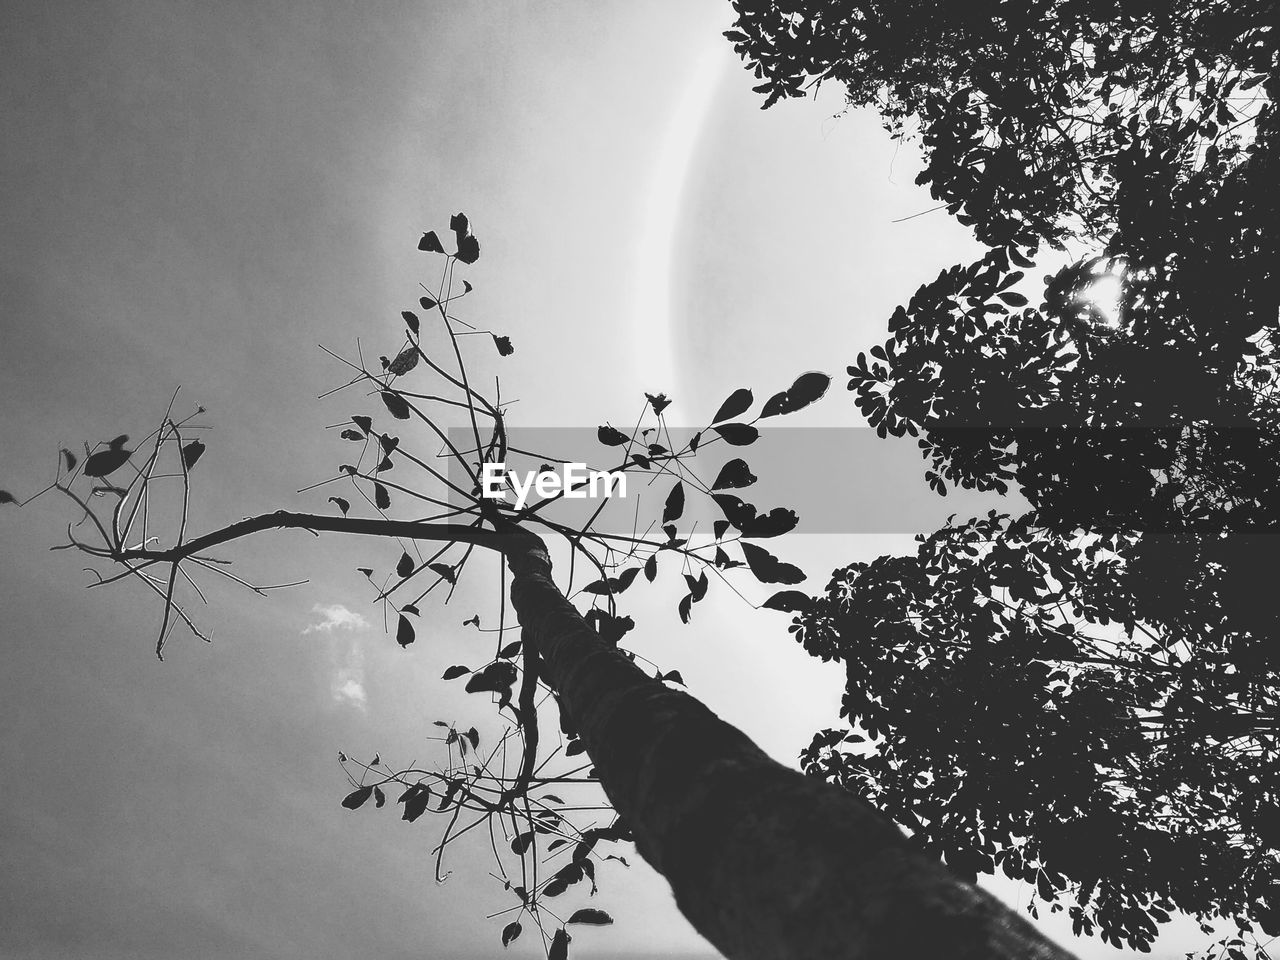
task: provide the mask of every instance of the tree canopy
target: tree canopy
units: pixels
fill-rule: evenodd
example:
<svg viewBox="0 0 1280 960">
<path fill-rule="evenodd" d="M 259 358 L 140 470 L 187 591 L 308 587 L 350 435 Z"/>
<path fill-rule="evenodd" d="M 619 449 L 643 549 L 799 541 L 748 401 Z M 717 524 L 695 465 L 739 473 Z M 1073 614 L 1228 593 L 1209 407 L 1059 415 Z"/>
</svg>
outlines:
<svg viewBox="0 0 1280 960">
<path fill-rule="evenodd" d="M 1076 931 L 1146 948 L 1172 910 L 1235 920 L 1241 932 L 1220 945 L 1232 957 L 1266 950 L 1253 933 L 1280 934 L 1280 838 L 1270 824 L 1280 796 L 1280 622 L 1267 594 L 1280 506 L 1280 424 L 1276 398 L 1280 251 L 1275 98 L 1279 81 L 1275 3 L 805 3 L 740 1 L 731 40 L 758 76 L 766 106 L 828 80 L 842 85 L 852 106 L 876 106 L 896 136 L 918 136 L 925 162 L 920 181 L 989 248 L 980 260 L 944 271 L 892 314 L 888 338 L 848 367 L 856 405 L 879 434 L 917 437 L 933 489 L 1018 490 L 1032 512 L 958 522 L 919 540 L 917 554 L 846 567 L 796 620 L 792 631 L 813 655 L 846 663 L 845 729 L 819 732 L 804 757 L 807 768 L 868 798 L 962 871 L 1003 873 L 1035 885 L 1039 900 L 1070 911 Z M 1037 284 L 1029 276 L 1048 246 L 1075 251 Z"/>
</svg>

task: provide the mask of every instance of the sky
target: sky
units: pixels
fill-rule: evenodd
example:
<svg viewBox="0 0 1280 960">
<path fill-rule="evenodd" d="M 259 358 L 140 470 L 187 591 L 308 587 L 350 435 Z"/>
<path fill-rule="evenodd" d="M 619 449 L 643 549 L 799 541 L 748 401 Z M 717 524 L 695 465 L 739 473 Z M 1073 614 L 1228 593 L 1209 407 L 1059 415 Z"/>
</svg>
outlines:
<svg viewBox="0 0 1280 960">
<path fill-rule="evenodd" d="M 179 385 L 178 410 L 209 409 L 191 522 L 202 530 L 271 509 L 321 509 L 327 491 L 294 492 L 331 474 L 345 452 L 331 429 L 367 401 L 346 394 L 318 400 L 344 373 L 319 347 L 390 351 L 429 267 L 416 239 L 465 210 L 483 244 L 469 318 L 513 339 L 515 355 L 501 360 L 477 338 L 472 368 L 500 376 L 517 424 L 549 428 L 632 421 L 646 391 L 673 396 L 672 422 L 695 425 L 740 385 L 766 396 L 812 368 L 833 374 L 836 388 L 801 421 L 813 427 L 857 424 L 840 375 L 857 352 L 882 339 L 891 308 L 940 269 L 973 256 L 972 238 L 940 212 L 895 223 L 934 205 L 913 181 L 919 158 L 830 95 L 763 111 L 721 33 L 733 19 L 727 3 L 702 0 L 459 3 L 103 0 L 95 3 L 6 4 L 0 47 L 0 405 L 0 486 L 25 496 L 51 480 L 59 447 L 150 431 Z M 493 732 L 492 713 L 437 679 L 445 666 L 477 657 L 465 617 L 496 614 L 495 564 L 465 579 L 448 607 L 433 607 L 409 651 L 396 647 L 357 567 L 393 564 L 390 546 L 281 532 L 233 550 L 246 577 L 306 584 L 262 598 L 216 584 L 198 615 L 213 644 L 178 635 L 161 664 L 152 654 L 160 607 L 135 586 L 90 590 L 78 556 L 48 550 L 75 515 L 47 497 L 0 517 L 0 606 L 6 666 L 0 673 L 0 845 L 0 958 L 152 958 L 492 957 L 508 900 L 485 872 L 484 850 L 459 844 L 445 884 L 432 879 L 433 821 L 407 825 L 385 811 L 344 811 L 337 753 L 430 761 L 432 720 L 446 718 Z M 683 675 L 694 693 L 789 764 L 814 730 L 836 723 L 842 671 L 809 659 L 788 637 L 785 619 L 714 591 L 684 628 L 661 581 L 634 604 L 638 651 Z M 661 879 L 634 857 L 632 869 L 602 871 L 599 904 L 616 916 L 613 928 L 575 934 L 576 956 L 715 956 L 677 912 Z M 833 567 L 911 546 L 903 534 L 798 536 L 785 549 L 819 590 Z M 1093 941 L 1073 944 L 1083 958 L 1120 954 Z M 924 489 L 917 473 L 897 467 L 902 490 Z M 527 939 L 511 956 L 539 955 Z M 888 458 L 863 467 L 886 477 Z M 939 500 L 934 525 L 954 508 Z"/>
</svg>

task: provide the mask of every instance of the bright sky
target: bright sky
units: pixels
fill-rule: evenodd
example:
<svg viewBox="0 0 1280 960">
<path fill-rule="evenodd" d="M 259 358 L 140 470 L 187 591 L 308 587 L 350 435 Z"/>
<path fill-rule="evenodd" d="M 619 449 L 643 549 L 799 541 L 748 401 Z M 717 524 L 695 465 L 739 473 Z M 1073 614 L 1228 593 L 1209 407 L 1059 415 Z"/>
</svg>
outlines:
<svg viewBox="0 0 1280 960">
<path fill-rule="evenodd" d="M 854 424 L 856 413 L 842 389 L 844 365 L 883 335 L 890 309 L 936 271 L 973 253 L 965 232 L 939 214 L 892 224 L 933 204 L 912 182 L 918 162 L 861 114 L 837 119 L 837 97 L 762 112 L 721 33 L 732 18 L 726 2 L 550 3 L 136 2 L 47 2 L 10 10 L 0 44 L 0 262 L 4 341 L 0 353 L 0 484 L 22 496 L 50 480 L 58 447 L 151 430 L 175 386 L 215 424 L 198 477 L 196 525 L 205 529 L 271 508 L 321 508 L 327 492 L 292 492 L 332 473 L 344 451 L 326 426 L 360 410 L 354 396 L 316 402 L 343 374 L 315 345 L 350 351 L 359 335 L 374 355 L 393 347 L 427 261 L 414 249 L 419 234 L 466 210 L 483 245 L 471 317 L 513 338 L 513 358 L 477 353 L 475 370 L 497 373 L 522 425 L 589 425 L 633 419 L 644 389 L 675 397 L 674 421 L 696 422 L 739 385 L 767 395 L 809 368 L 833 373 L 837 386 L 806 424 Z M 434 608 L 408 653 L 386 636 L 357 566 L 394 563 L 393 547 L 280 533 L 239 549 L 247 575 L 310 583 L 267 600 L 217 586 L 200 616 L 215 644 L 176 639 L 163 665 L 150 654 L 160 609 L 135 587 L 87 592 L 78 557 L 46 551 L 72 516 L 50 499 L 0 516 L 0 590 L 6 664 L 0 675 L 1 955 L 7 959 L 492 957 L 502 923 L 483 916 L 508 904 L 479 851 L 460 845 L 447 884 L 435 885 L 429 855 L 439 821 L 404 824 L 386 811 L 345 812 L 337 752 L 430 762 L 429 721 L 454 717 L 492 731 L 491 713 L 437 680 L 445 665 L 476 659 L 464 617 L 495 612 L 494 580 L 476 571 L 447 609 Z M 842 671 L 810 661 L 785 633 L 786 619 L 713 594 L 684 629 L 661 582 L 634 606 L 644 654 L 681 671 L 694 692 L 788 763 L 816 728 L 835 723 Z M 602 872 L 599 903 L 618 919 L 610 930 L 575 935 L 578 956 L 713 955 L 676 912 L 662 882 L 641 863 Z M 807 537 L 785 548 L 819 590 L 832 567 L 908 546 L 907 537 Z M 1114 956 L 1095 943 L 1078 945 L 1083 956 Z M 510 954 L 535 956 L 530 937 Z"/>
</svg>

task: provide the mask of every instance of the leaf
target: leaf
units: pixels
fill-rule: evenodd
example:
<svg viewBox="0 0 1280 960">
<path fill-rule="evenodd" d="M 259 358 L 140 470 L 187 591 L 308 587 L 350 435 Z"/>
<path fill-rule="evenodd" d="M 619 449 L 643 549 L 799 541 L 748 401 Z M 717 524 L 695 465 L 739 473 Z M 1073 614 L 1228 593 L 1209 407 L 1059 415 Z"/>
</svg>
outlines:
<svg viewBox="0 0 1280 960">
<path fill-rule="evenodd" d="M 372 796 L 373 790 L 373 786 L 365 786 L 354 791 L 345 797 L 342 801 L 342 806 L 353 811 L 361 806 Z"/>
<path fill-rule="evenodd" d="M 402 317 L 411 333 L 416 337 L 419 333 L 420 326 L 418 316 L 410 311 L 402 311 Z M 423 297 L 421 301 L 424 305 L 424 309 L 428 309 L 425 305 L 427 298 Z"/>
<path fill-rule="evenodd" d="M 569 743 L 565 750 L 564 755 L 567 757 L 579 755 L 586 752 L 586 745 L 579 738 Z"/>
<path fill-rule="evenodd" d="M 523 646 L 523 641 L 517 640 L 504 646 L 497 654 L 499 659 L 511 659 L 520 654 Z"/>
<path fill-rule="evenodd" d="M 372 421 L 370 417 L 357 415 L 351 417 L 352 422 L 356 424 L 362 431 L 366 435 L 370 434 L 372 426 Z"/>
<path fill-rule="evenodd" d="M 798 567 L 778 560 L 762 547 L 745 541 L 741 544 L 747 563 L 753 574 L 762 583 L 774 583 L 793 584 L 801 582 L 807 577 Z"/>
<path fill-rule="evenodd" d="M 408 577 L 413 571 L 416 565 L 412 557 L 406 552 L 404 552 L 398 562 L 396 568 L 396 574 L 402 579 Z"/>
<path fill-rule="evenodd" d="M 469 742 L 471 743 L 473 750 L 478 748 L 480 738 L 476 728 L 472 727 L 465 731 L 464 735 Z"/>
<path fill-rule="evenodd" d="M 559 928 L 554 935 L 547 956 L 547 960 L 567 960 L 568 954 L 568 946 L 572 938 L 567 933 L 563 928 Z"/>
<path fill-rule="evenodd" d="M 480 246 L 478 240 L 473 236 L 467 236 L 458 242 L 458 248 L 456 256 L 459 261 L 465 264 L 471 264 L 478 260 L 480 253 Z"/>
<path fill-rule="evenodd" d="M 375 493 L 375 505 L 380 510 L 385 510 L 389 508 L 391 503 L 389 495 L 385 486 L 379 483 L 374 483 Z"/>
<path fill-rule="evenodd" d="M 452 665 L 445 670 L 441 679 L 447 681 L 469 674 L 472 671 L 468 667 L 461 665 Z"/>
<path fill-rule="evenodd" d="M 490 664 L 473 674 L 465 687 L 466 693 L 493 692 L 501 694 L 509 694 L 510 688 L 516 679 L 517 673 L 515 665 L 506 661 L 499 661 Z"/>
<path fill-rule="evenodd" d="M 686 624 L 689 622 L 691 614 L 691 608 L 693 600 L 691 595 L 687 595 L 680 600 L 678 607 L 678 612 L 681 619 L 682 623 Z"/>
<path fill-rule="evenodd" d="M 685 579 L 690 591 L 691 601 L 694 603 L 701 601 L 705 596 L 707 591 L 709 582 L 705 568 L 696 579 L 691 574 L 685 574 Z"/>
<path fill-rule="evenodd" d="M 405 804 L 401 819 L 408 822 L 413 822 L 421 816 L 427 809 L 431 796 L 430 788 L 425 784 L 421 783 L 413 786 L 400 797 L 398 801 Z"/>
<path fill-rule="evenodd" d="M 582 908 L 573 913 L 568 920 L 567 924 L 577 923 L 595 925 L 608 925 L 614 922 L 611 916 L 603 910 L 591 908 Z"/>
<path fill-rule="evenodd" d="M 75 455 L 69 449 L 63 448 L 61 451 L 65 461 L 66 469 L 69 472 L 74 471 L 76 465 L 78 461 Z"/>
<path fill-rule="evenodd" d="M 83 470 L 84 476 L 95 477 L 105 477 L 122 467 L 130 458 L 132 451 L 120 448 L 113 439 L 111 449 L 97 452 L 88 457 Z"/>
<path fill-rule="evenodd" d="M 361 433 L 352 429 L 348 428 L 341 431 L 340 436 L 343 439 L 350 441 L 361 441 L 365 438 Z"/>
<path fill-rule="evenodd" d="M 460 212 L 451 216 L 449 225 L 449 229 L 453 231 L 455 235 L 455 241 L 459 242 L 470 233 L 470 228 L 469 219 L 464 213 Z"/>
<path fill-rule="evenodd" d="M 339 497 L 333 496 L 328 498 L 328 501 L 334 503 L 339 509 L 344 516 L 348 513 L 351 504 L 346 499 Z"/>
<path fill-rule="evenodd" d="M 387 391 L 383 391 L 380 395 L 385 405 L 391 414 L 397 419 L 406 420 L 410 418 L 411 414 L 408 403 L 400 395 Z"/>
<path fill-rule="evenodd" d="M 502 932 L 502 944 L 505 948 L 519 937 L 522 931 L 522 925 L 517 921 L 513 921 L 505 926 Z"/>
<path fill-rule="evenodd" d="M 406 647 L 414 642 L 416 634 L 415 629 L 406 616 L 400 615 L 398 621 L 396 640 L 399 645 Z"/>
<path fill-rule="evenodd" d="M 761 607 L 792 613 L 802 613 L 809 609 L 813 602 L 811 597 L 801 591 L 793 590 L 784 590 L 774 594 L 763 603 Z"/>
<path fill-rule="evenodd" d="M 417 365 L 419 356 L 417 347 L 410 345 L 401 350 L 388 366 L 388 372 L 398 376 L 402 376 L 408 373 Z"/>
<path fill-rule="evenodd" d="M 732 393 L 722 404 L 711 421 L 713 424 L 732 419 L 746 412 L 753 402 L 753 395 L 750 389 L 744 388 L 739 388 Z"/>
<path fill-rule="evenodd" d="M 429 564 L 429 568 L 443 579 L 452 585 L 456 583 L 456 573 L 453 567 L 444 563 L 437 562 Z"/>
<path fill-rule="evenodd" d="M 791 413 L 799 410 L 817 401 L 827 392 L 831 378 L 824 373 L 813 371 L 801 375 L 786 391 L 776 394 L 767 401 L 761 413 L 761 418 Z"/>
<path fill-rule="evenodd" d="M 765 514 L 753 517 L 739 526 L 743 537 L 758 538 L 769 538 L 779 536 L 795 528 L 798 523 L 798 516 L 794 511 L 787 508 L 778 507 Z"/>
<path fill-rule="evenodd" d="M 419 304 L 423 310 L 432 310 L 438 306 L 438 301 L 429 296 L 424 296 L 419 298 Z"/>
<path fill-rule="evenodd" d="M 711 487 L 714 490 L 720 489 L 743 488 L 757 481 L 757 477 L 753 475 L 745 461 L 740 458 L 736 458 L 727 462 L 720 471 Z"/>
<path fill-rule="evenodd" d="M 1007 304 L 1014 307 L 1019 307 L 1026 306 L 1029 302 L 1027 297 L 1019 293 L 1012 291 L 1002 293 L 998 294 L 998 298 Z"/>
<path fill-rule="evenodd" d="M 618 446 L 628 443 L 628 437 L 616 429 L 606 424 L 598 427 L 597 435 L 600 442 L 607 446 Z"/>
<path fill-rule="evenodd" d="M 744 446 L 752 443 L 760 436 L 757 428 L 751 425 L 742 423 L 729 423 L 713 427 L 716 433 L 729 444 L 735 446 Z"/>
<path fill-rule="evenodd" d="M 386 798 L 384 793 L 381 788 L 375 786 L 373 791 L 375 803 L 375 808 L 380 808 L 384 806 Z"/>
<path fill-rule="evenodd" d="M 4 490 L 0 490 L 0 504 L 18 504 L 17 499 L 9 492 Z"/>
<path fill-rule="evenodd" d="M 197 439 L 190 442 L 182 447 L 182 458 L 185 468 L 191 470 L 206 450 L 206 445 Z"/>
<path fill-rule="evenodd" d="M 650 583 L 654 582 L 656 576 L 657 570 L 656 554 L 653 554 L 646 560 L 643 568 L 645 577 Z"/>
<path fill-rule="evenodd" d="M 530 847 L 535 837 L 535 831 L 531 830 L 520 834 L 513 838 L 510 845 L 513 852 L 517 855 L 522 856 Z"/>
<path fill-rule="evenodd" d="M 361 567 L 356 570 L 365 575 L 367 578 L 372 579 L 373 569 L 365 567 Z"/>
<path fill-rule="evenodd" d="M 682 480 L 676 482 L 666 499 L 661 523 L 665 525 L 678 519 L 682 516 L 685 505 L 685 494 Z"/>
<path fill-rule="evenodd" d="M 514 352 L 514 348 L 509 337 L 491 334 L 496 347 L 500 356 L 511 356 Z"/>
<path fill-rule="evenodd" d="M 433 231 L 426 232 L 418 243 L 418 251 L 444 253 L 445 251 L 441 242 L 437 234 Z"/>
<path fill-rule="evenodd" d="M 656 395 L 650 394 L 646 392 L 645 397 L 653 410 L 655 415 L 661 415 L 665 408 L 670 405 L 671 401 L 667 398 L 665 394 L 660 393 Z"/>
<path fill-rule="evenodd" d="M 409 603 L 411 604 L 406 604 L 401 608 L 401 612 L 407 614 L 420 615 L 420 611 L 416 604 Z"/>
</svg>

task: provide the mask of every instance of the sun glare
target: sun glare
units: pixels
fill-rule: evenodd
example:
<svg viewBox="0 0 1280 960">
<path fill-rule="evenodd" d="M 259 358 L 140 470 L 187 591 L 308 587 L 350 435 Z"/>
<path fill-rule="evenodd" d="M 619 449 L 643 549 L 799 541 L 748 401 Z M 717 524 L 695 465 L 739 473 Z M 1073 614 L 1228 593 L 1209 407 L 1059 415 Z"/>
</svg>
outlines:
<svg viewBox="0 0 1280 960">
<path fill-rule="evenodd" d="M 1086 286 L 1079 296 L 1078 301 L 1083 305 L 1091 306 L 1096 313 L 1100 325 L 1112 329 L 1120 328 L 1122 318 L 1123 276 L 1119 273 L 1106 273 L 1100 275 Z"/>
</svg>

